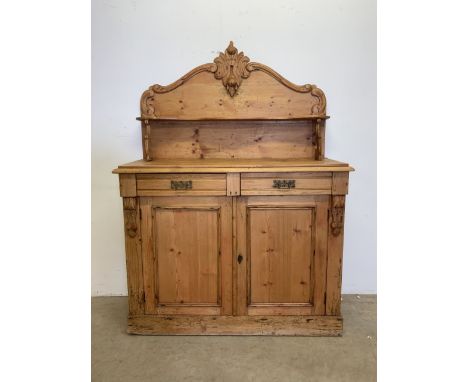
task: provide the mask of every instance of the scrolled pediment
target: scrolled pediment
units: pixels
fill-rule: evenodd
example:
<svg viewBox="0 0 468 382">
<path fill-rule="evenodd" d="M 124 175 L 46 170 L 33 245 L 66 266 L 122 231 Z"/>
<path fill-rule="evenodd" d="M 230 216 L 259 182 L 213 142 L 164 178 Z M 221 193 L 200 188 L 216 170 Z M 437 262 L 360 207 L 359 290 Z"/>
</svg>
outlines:
<svg viewBox="0 0 468 382">
<path fill-rule="evenodd" d="M 195 68 L 175 82 L 166 86 L 155 84 L 143 93 L 141 100 L 141 117 L 149 119 L 167 118 L 172 119 L 197 119 L 198 115 L 209 116 L 216 118 L 265 118 L 269 119 L 295 117 L 326 116 L 326 99 L 323 91 L 316 86 L 311 84 L 297 85 L 289 81 L 268 66 L 260 63 L 252 62 L 243 52 L 239 52 L 231 40 L 228 47 L 215 58 L 213 63 L 208 63 Z M 197 108 L 203 109 L 203 113 L 197 112 Z M 221 85 L 224 89 L 224 93 L 220 93 Z M 304 108 L 306 103 L 310 104 L 308 109 Z M 309 98 L 302 97 L 307 94 Z"/>
</svg>

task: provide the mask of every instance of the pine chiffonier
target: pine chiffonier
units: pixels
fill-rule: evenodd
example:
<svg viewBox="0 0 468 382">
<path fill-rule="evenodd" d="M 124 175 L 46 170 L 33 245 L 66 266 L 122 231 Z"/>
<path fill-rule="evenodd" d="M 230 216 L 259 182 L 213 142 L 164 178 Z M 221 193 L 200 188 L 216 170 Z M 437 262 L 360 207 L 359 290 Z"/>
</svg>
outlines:
<svg viewBox="0 0 468 382">
<path fill-rule="evenodd" d="M 277 335 L 334 336 L 342 334 L 343 325 L 340 310 L 344 216 L 349 172 L 353 170 L 348 164 L 325 158 L 326 97 L 316 85 L 295 85 L 267 66 L 250 60 L 231 43 L 213 62 L 197 67 L 169 86 L 153 85 L 141 95 L 141 116 L 143 159 L 120 166 L 112 172 L 118 174 L 123 204 L 129 311 L 127 332 L 135 334 L 162 335 Z"/>
</svg>

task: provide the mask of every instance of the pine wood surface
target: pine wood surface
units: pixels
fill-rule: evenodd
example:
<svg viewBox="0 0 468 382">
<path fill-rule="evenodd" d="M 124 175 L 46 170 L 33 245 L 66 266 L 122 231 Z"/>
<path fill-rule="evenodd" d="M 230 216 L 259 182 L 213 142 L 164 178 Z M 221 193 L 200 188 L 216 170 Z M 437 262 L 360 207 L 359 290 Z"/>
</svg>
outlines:
<svg viewBox="0 0 468 382">
<path fill-rule="evenodd" d="M 205 303 L 218 305 L 218 256 L 220 242 L 218 237 L 219 223 L 219 209 L 209 208 L 204 209 L 190 208 L 183 209 L 155 208 L 153 212 L 154 226 L 155 255 L 157 259 L 158 267 L 155 277 L 159 281 L 158 298 L 159 304 L 164 305 L 178 303 L 182 304 Z"/>
<path fill-rule="evenodd" d="M 173 83 L 166 86 L 154 85 L 144 92 L 140 101 L 141 115 L 142 119 L 204 119 L 208 118 L 223 119 L 254 119 L 299 118 L 316 116 L 325 117 L 326 113 L 326 99 L 323 91 L 314 85 L 308 84 L 302 86 L 293 84 L 271 68 L 261 63 L 251 62 L 249 58 L 237 49 L 231 41 L 225 52 L 220 54 L 212 63 L 200 65 L 189 72 Z"/>
<path fill-rule="evenodd" d="M 319 106 L 317 98 L 311 97 L 310 93 L 300 93 L 285 86 L 266 72 L 257 71 L 252 73 L 248 80 L 243 81 L 236 96 L 232 97 L 220 86 L 220 82 L 214 78 L 213 74 L 206 72 L 202 72 L 171 92 L 155 94 L 152 102 L 144 93 L 142 101 L 142 118 L 150 117 L 157 118 L 197 120 L 205 118 L 226 119 L 253 119 L 302 118 L 312 116 L 313 108 Z M 150 115 L 151 109 L 155 110 Z"/>
<path fill-rule="evenodd" d="M 143 272 L 147 277 L 145 281 L 146 293 L 145 297 L 147 314 L 176 314 L 232 314 L 232 199 L 227 197 L 187 197 L 174 198 L 160 197 L 140 197 L 143 223 L 141 229 L 142 244 Z"/>
<path fill-rule="evenodd" d="M 226 195 L 226 174 L 137 174 L 136 179 L 137 195 L 142 196 L 164 196 L 185 195 L 214 196 L 221 196 Z M 178 190 L 173 188 L 173 182 L 189 182 L 191 188 Z"/>
<path fill-rule="evenodd" d="M 240 173 L 227 173 L 226 176 L 227 176 L 226 181 L 227 179 L 226 187 L 227 195 L 232 196 L 236 196 L 241 194 L 240 179 Z"/>
<path fill-rule="evenodd" d="M 125 231 L 125 249 L 126 257 L 127 279 L 129 314 L 131 315 L 144 314 L 144 303 L 145 295 L 142 268 L 142 249 L 140 240 L 141 226 L 139 202 L 139 198 L 123 198 L 124 223 Z M 132 182 L 128 177 L 125 181 Z"/>
<path fill-rule="evenodd" d="M 220 122 L 206 121 L 202 122 L 174 121 L 150 121 L 150 127 L 149 154 L 153 160 L 174 158 L 187 159 L 214 159 L 218 158 L 230 159 L 241 158 L 246 159 L 253 158 L 315 158 L 317 154 L 317 134 L 311 121 L 299 120 L 295 121 L 228 121 Z"/>
<path fill-rule="evenodd" d="M 327 280 L 326 301 L 326 315 L 341 315 L 341 293 L 342 271 L 343 244 L 344 238 L 343 231 L 345 196 L 343 195 L 331 197 L 331 211 L 337 210 L 339 220 L 338 229 L 334 229 L 334 218 L 329 219 L 328 240 Z"/>
<path fill-rule="evenodd" d="M 339 316 L 242 316 L 163 316 L 155 317 L 147 316 L 129 316 L 128 325 L 128 333 L 146 335 L 264 335 L 287 336 L 341 336 L 343 328 L 343 319 Z"/>
<path fill-rule="evenodd" d="M 327 253 L 327 231 L 322 228 L 327 225 L 329 201 L 328 196 L 317 195 L 313 197 L 301 196 L 282 197 L 278 196 L 253 196 L 237 198 L 237 223 L 236 242 L 237 254 L 243 256 L 246 260 L 236 265 L 237 299 L 237 314 L 258 315 L 304 315 L 325 314 L 325 300 Z"/>
<path fill-rule="evenodd" d="M 312 159 L 202 159 L 164 159 L 151 161 L 139 160 L 121 165 L 112 172 L 116 174 L 167 173 L 181 173 L 179 172 L 201 173 L 260 172 L 329 172 L 333 171 L 340 172 L 345 172 L 354 171 L 354 169 L 346 163 L 330 159 L 326 159 L 319 161 Z"/>
<path fill-rule="evenodd" d="M 332 172 L 305 173 L 243 173 L 241 177 L 241 195 L 302 195 L 329 194 L 332 187 Z M 281 182 L 294 182 L 294 188 L 277 188 L 274 181 Z"/>
<path fill-rule="evenodd" d="M 249 208 L 249 223 L 250 253 L 249 257 L 250 263 L 250 298 L 251 304 L 262 303 L 308 303 L 311 299 L 311 285 L 313 281 L 311 269 L 314 240 L 315 214 L 312 208 L 293 209 L 283 208 Z"/>
<path fill-rule="evenodd" d="M 250 121 L 309 121 L 326 120 L 331 117 L 327 115 L 310 115 L 287 117 L 288 116 L 270 118 L 266 117 L 244 117 L 240 115 L 235 118 L 220 118 L 214 117 L 204 116 L 197 118 L 175 118 L 165 117 L 167 118 L 159 117 L 148 117 L 144 118 L 142 117 L 138 117 L 135 119 L 141 122 L 147 120 L 150 122 L 154 121 L 161 122 L 178 122 L 182 121 L 185 122 L 208 121 L 218 122 L 235 121 L 239 122 Z"/>
</svg>

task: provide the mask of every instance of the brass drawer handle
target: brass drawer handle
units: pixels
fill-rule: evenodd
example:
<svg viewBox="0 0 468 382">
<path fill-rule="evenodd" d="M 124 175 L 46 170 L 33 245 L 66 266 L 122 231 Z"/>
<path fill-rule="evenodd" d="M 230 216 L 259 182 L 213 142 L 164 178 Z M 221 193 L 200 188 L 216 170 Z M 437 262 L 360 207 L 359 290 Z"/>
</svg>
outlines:
<svg viewBox="0 0 468 382">
<path fill-rule="evenodd" d="M 192 182 L 191 180 L 187 181 L 172 181 L 171 179 L 171 189 L 176 190 L 191 190 L 192 188 Z"/>
<path fill-rule="evenodd" d="M 288 189 L 295 188 L 295 180 L 273 180 L 273 188 L 282 189 Z"/>
</svg>

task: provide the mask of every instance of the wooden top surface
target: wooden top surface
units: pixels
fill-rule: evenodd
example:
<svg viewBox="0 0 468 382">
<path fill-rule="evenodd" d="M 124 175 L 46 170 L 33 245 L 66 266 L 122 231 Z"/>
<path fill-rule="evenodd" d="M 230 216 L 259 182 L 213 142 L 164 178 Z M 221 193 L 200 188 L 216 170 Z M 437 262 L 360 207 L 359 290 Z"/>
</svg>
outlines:
<svg viewBox="0 0 468 382">
<path fill-rule="evenodd" d="M 355 171 L 352 167 L 345 163 L 326 158 L 321 161 L 310 159 L 204 159 L 162 159 L 150 161 L 140 160 L 121 165 L 112 171 L 117 174 L 124 173 L 218 173 L 241 172 L 326 172 Z"/>
<path fill-rule="evenodd" d="M 235 118 L 198 117 L 194 117 L 190 119 L 172 118 L 169 117 L 165 118 L 147 118 L 137 117 L 136 120 L 141 121 L 147 120 L 152 121 L 172 122 L 177 121 L 239 121 L 237 120 L 244 121 L 290 121 L 303 120 L 307 121 L 309 120 L 313 121 L 318 120 L 326 120 L 331 117 L 327 115 L 303 115 L 305 116 L 284 117 L 286 116 L 274 117 L 267 117 L 269 116 L 254 118 L 256 117 L 242 117 L 242 116 Z"/>
</svg>

